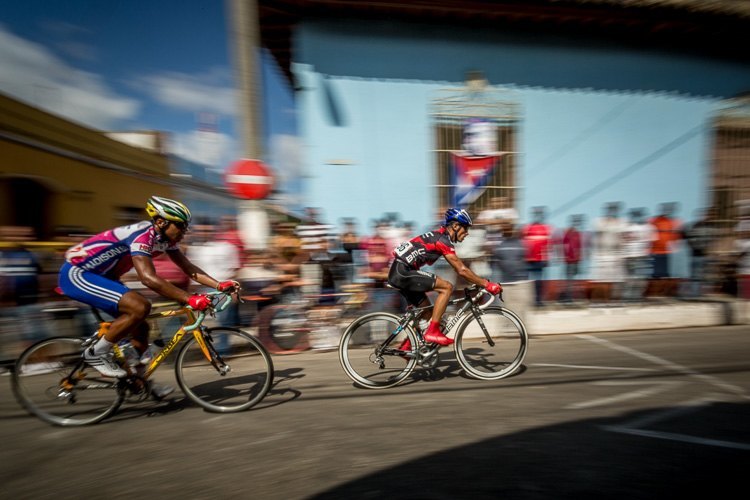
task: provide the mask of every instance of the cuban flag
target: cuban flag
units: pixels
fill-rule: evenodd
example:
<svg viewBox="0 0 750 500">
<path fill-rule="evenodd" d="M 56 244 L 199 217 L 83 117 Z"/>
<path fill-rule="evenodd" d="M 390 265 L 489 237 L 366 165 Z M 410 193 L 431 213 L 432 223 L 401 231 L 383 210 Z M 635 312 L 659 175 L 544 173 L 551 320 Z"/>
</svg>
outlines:
<svg viewBox="0 0 750 500">
<path fill-rule="evenodd" d="M 496 153 L 488 156 L 468 156 L 463 153 L 451 153 L 453 169 L 451 170 L 452 176 L 451 184 L 453 185 L 453 206 L 464 206 L 472 203 L 484 192 L 487 182 L 500 158 L 500 154 Z"/>
<path fill-rule="evenodd" d="M 453 206 L 463 206 L 471 204 L 482 194 L 489 179 L 502 154 L 497 151 L 496 138 L 496 126 L 491 122 L 484 119 L 473 119 L 466 122 L 463 129 L 463 151 L 451 152 L 451 177 Z"/>
</svg>

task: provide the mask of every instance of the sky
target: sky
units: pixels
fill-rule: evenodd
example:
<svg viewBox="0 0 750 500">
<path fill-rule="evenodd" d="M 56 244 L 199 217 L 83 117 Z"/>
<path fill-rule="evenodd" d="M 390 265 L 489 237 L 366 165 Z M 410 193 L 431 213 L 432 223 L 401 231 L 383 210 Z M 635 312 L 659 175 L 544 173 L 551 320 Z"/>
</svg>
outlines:
<svg viewBox="0 0 750 500">
<path fill-rule="evenodd" d="M 239 135 L 231 47 L 228 35 L 228 5 L 222 0 L 22 0 L 0 2 L 0 92 L 89 127 L 104 131 L 156 130 L 168 132 L 170 152 L 221 171 L 242 155 L 243 148 Z M 270 56 L 266 53 L 259 58 L 263 61 L 265 111 L 274 110 L 263 119 L 267 146 L 266 161 L 282 170 L 282 176 L 294 176 L 298 161 L 294 103 L 289 87 Z M 199 131 L 201 124 L 213 125 L 214 132 L 208 134 Z"/>
</svg>

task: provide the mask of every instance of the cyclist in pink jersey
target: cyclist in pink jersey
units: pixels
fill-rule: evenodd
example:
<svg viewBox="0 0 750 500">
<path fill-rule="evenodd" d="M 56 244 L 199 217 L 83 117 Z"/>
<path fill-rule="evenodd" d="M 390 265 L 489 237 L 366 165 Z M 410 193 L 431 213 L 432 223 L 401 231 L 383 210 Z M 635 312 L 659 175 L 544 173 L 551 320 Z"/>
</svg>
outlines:
<svg viewBox="0 0 750 500">
<path fill-rule="evenodd" d="M 451 208 L 446 211 L 443 225 L 438 229 L 415 237 L 397 247 L 393 253 L 394 259 L 388 277 L 389 283 L 400 291 L 410 305 L 421 307 L 430 303 L 425 291 L 435 290 L 438 294 L 430 319 L 430 323 L 423 335 L 426 341 L 448 346 L 454 342 L 440 330 L 440 320 L 446 309 L 453 290 L 453 284 L 433 274 L 420 270 L 425 265 L 433 265 L 442 255 L 460 277 L 471 283 L 482 286 L 493 295 L 499 295 L 502 291 L 501 285 L 478 276 L 465 265 L 456 254 L 454 244 L 463 241 L 468 234 L 473 221 L 465 209 Z M 411 346 L 408 338 L 399 348 L 408 351 Z"/>
<path fill-rule="evenodd" d="M 84 352 L 85 361 L 105 376 L 124 377 L 127 373 L 113 360 L 112 345 L 130 335 L 132 344 L 142 355 L 148 347 L 148 325 L 145 321 L 151 309 L 151 303 L 141 294 L 128 288 L 118 280 L 124 274 L 134 267 L 140 281 L 148 288 L 165 297 L 190 306 L 196 310 L 205 310 L 210 302 L 206 295 L 189 293 L 173 285 L 156 274 L 152 259 L 164 252 L 189 277 L 200 284 L 224 291 L 238 288 L 238 283 L 234 281 L 219 282 L 189 261 L 180 250 L 178 245 L 188 230 L 192 214 L 183 203 L 153 195 L 146 204 L 146 210 L 151 220 L 112 229 L 92 237 L 68 249 L 59 276 L 59 285 L 64 293 L 75 300 L 94 306 L 115 318 L 108 330 L 92 347 Z"/>
</svg>

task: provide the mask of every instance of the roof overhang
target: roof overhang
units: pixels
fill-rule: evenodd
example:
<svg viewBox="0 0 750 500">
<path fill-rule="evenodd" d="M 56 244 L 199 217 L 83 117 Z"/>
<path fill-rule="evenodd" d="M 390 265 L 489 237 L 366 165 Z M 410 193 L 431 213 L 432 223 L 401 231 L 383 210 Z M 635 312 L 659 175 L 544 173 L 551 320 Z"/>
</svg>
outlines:
<svg viewBox="0 0 750 500">
<path fill-rule="evenodd" d="M 483 28 L 524 30 L 560 34 L 583 34 L 650 47 L 668 48 L 735 59 L 750 60 L 747 44 L 747 33 L 750 28 L 750 3 L 727 0 L 417 0 L 397 2 L 390 0 L 258 0 L 261 44 L 270 50 L 291 83 L 292 77 L 290 67 L 293 57 L 291 44 L 293 27 L 301 21 L 316 19 L 332 20 L 359 19 L 388 20 L 425 24 L 440 24 L 445 23 Z"/>
</svg>

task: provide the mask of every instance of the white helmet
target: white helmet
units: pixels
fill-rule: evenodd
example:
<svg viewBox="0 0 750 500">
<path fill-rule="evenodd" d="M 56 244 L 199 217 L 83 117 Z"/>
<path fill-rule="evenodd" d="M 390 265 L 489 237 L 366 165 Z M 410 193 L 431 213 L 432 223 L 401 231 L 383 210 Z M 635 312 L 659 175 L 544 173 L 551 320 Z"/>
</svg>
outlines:
<svg viewBox="0 0 750 500">
<path fill-rule="evenodd" d="M 191 220 L 191 212 L 185 205 L 177 201 L 157 196 L 153 196 L 147 201 L 146 210 L 151 218 L 160 217 L 173 222 L 180 222 L 188 225 Z"/>
</svg>

